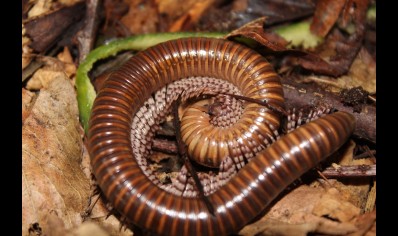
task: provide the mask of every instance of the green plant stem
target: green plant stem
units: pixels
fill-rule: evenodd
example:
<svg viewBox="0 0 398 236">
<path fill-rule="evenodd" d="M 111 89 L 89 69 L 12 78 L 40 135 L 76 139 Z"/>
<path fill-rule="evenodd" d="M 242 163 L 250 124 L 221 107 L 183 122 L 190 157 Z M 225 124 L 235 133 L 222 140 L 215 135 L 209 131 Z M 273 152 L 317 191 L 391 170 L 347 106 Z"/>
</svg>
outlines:
<svg viewBox="0 0 398 236">
<path fill-rule="evenodd" d="M 139 51 L 155 45 L 159 43 L 174 39 L 188 37 L 206 37 L 221 38 L 226 34 L 220 33 L 206 33 L 200 32 L 196 33 L 182 32 L 178 33 L 162 33 L 139 35 L 113 41 L 108 44 L 99 47 L 90 52 L 85 59 L 79 66 L 76 73 L 76 81 L 75 85 L 77 90 L 77 96 L 80 120 L 86 133 L 88 133 L 89 119 L 96 94 L 95 90 L 88 76 L 88 72 L 92 69 L 94 63 L 99 60 L 115 55 L 120 52 L 126 50 L 132 50 Z"/>
</svg>

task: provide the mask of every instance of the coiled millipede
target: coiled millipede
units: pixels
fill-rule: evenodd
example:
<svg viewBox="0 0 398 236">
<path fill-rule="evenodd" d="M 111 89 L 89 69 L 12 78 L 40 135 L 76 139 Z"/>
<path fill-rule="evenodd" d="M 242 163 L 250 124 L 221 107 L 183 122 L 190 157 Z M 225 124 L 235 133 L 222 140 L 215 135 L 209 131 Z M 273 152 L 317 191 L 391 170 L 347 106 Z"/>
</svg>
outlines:
<svg viewBox="0 0 398 236">
<path fill-rule="evenodd" d="M 176 92 L 165 89 L 159 95 L 154 95 L 156 91 L 175 81 L 189 81 L 188 77 L 198 78 L 198 82 L 187 82 L 187 88 L 180 84 L 173 87 L 189 91 L 194 87 L 200 87 L 198 94 L 208 89 L 204 81 L 211 81 L 217 91 L 225 89 L 225 85 L 219 81 L 226 81 L 236 86 L 241 94 L 248 97 L 265 101 L 272 106 L 282 108 L 284 103 L 282 87 L 278 76 L 264 58 L 254 51 L 239 44 L 220 39 L 189 38 L 170 41 L 157 45 L 139 53 L 111 75 L 99 92 L 92 109 L 88 139 L 92 168 L 98 183 L 107 198 L 119 212 L 135 225 L 161 235 L 226 235 L 238 231 L 261 212 L 280 192 L 296 179 L 334 152 L 344 143 L 354 130 L 355 122 L 353 116 L 344 112 L 337 112 L 323 117 L 300 127 L 267 147 L 280 124 L 277 112 L 255 103 L 246 103 L 237 121 L 224 127 L 214 127 L 205 114 L 195 122 L 192 113 L 188 114 L 187 123 L 181 125 L 184 140 L 195 144 L 187 144 L 190 156 L 198 154 L 196 161 L 212 166 L 223 165 L 224 159 L 231 160 L 235 163 L 247 159 L 251 160 L 224 184 L 208 192 L 206 197 L 214 208 L 213 215 L 209 212 L 203 200 L 197 197 L 181 195 L 167 191 L 158 185 L 151 172 L 143 166 L 147 162 L 141 156 L 146 154 L 157 123 L 164 118 L 163 108 L 167 110 L 172 99 L 176 98 Z M 140 123 L 140 119 L 151 124 Z M 205 161 L 208 156 L 212 161 Z"/>
</svg>

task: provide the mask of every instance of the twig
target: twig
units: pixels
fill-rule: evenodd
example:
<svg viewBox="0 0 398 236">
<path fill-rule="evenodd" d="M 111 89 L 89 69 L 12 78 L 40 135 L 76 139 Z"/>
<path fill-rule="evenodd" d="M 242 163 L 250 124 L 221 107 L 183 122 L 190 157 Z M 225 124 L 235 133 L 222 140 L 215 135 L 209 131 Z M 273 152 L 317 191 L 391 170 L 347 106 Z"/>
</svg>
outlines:
<svg viewBox="0 0 398 236">
<path fill-rule="evenodd" d="M 153 150 L 158 151 L 164 152 L 168 154 L 177 154 L 177 149 L 176 142 L 165 139 L 159 139 L 155 138 L 153 141 L 152 148 Z"/>
<path fill-rule="evenodd" d="M 331 178 L 352 177 L 371 177 L 376 176 L 376 164 L 372 165 L 354 165 L 340 166 L 339 168 L 329 167 L 325 169 L 322 173 L 324 177 Z"/>
<path fill-rule="evenodd" d="M 99 0 L 86 0 L 87 4 L 85 20 L 85 24 L 82 30 L 78 32 L 77 37 L 78 44 L 79 50 L 79 60 L 80 62 L 84 60 L 84 59 L 91 50 L 93 46 L 95 38 L 97 27 L 98 29 L 98 16 L 97 12 L 99 7 Z"/>
</svg>

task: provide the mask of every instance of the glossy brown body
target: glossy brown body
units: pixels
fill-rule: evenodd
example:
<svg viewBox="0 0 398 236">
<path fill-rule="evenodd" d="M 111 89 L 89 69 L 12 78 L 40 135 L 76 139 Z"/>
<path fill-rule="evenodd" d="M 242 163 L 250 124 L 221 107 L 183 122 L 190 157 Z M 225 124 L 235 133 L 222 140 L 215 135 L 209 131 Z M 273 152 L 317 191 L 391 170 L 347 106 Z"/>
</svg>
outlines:
<svg viewBox="0 0 398 236">
<path fill-rule="evenodd" d="M 243 91 L 244 95 L 265 100 L 275 106 L 283 107 L 283 94 L 278 77 L 271 71 L 268 63 L 259 55 L 253 51 L 235 43 L 217 39 L 191 38 L 163 43 L 138 54 L 111 76 L 99 93 L 94 104 L 90 121 L 89 138 L 89 149 L 93 171 L 102 190 L 114 207 L 135 224 L 158 234 L 171 235 L 225 235 L 239 230 L 262 211 L 287 185 L 335 151 L 344 143 L 354 129 L 355 121 L 351 114 L 339 112 L 320 119 L 303 126 L 282 138 L 265 150 L 259 153 L 226 184 L 207 197 L 215 210 L 215 215 L 210 215 L 203 201 L 198 198 L 185 198 L 174 195 L 163 190 L 151 182 L 144 174 L 133 156 L 130 131 L 132 119 L 139 108 L 153 92 L 170 82 L 190 76 L 212 76 L 230 81 Z M 276 114 L 254 105 L 254 112 L 265 113 L 266 122 L 279 126 Z M 262 79 L 269 80 L 269 87 L 259 89 L 263 84 Z"/>
</svg>

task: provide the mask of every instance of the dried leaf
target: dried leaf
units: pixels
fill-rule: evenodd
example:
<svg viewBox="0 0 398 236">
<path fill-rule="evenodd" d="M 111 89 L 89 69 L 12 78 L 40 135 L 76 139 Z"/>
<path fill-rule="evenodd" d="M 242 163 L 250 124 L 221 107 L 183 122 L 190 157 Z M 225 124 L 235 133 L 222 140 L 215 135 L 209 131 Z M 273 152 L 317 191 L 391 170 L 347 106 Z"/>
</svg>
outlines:
<svg viewBox="0 0 398 236">
<path fill-rule="evenodd" d="M 109 211 L 109 207 L 106 207 L 106 203 L 104 203 L 100 198 L 96 203 L 92 202 L 92 204 L 96 204 L 95 205 L 90 215 L 88 215 L 86 222 L 92 222 L 99 227 L 104 230 L 107 234 L 111 235 L 124 236 L 131 236 L 133 232 L 129 229 L 124 227 L 122 228 L 123 224 L 120 219 L 117 218 L 113 215 L 109 215 L 110 209 Z M 79 231 L 80 226 L 75 230 Z M 97 196 L 93 197 L 97 199 Z M 97 235 L 95 234 L 89 234 L 92 235 Z M 88 228 L 92 228 L 91 226 Z"/>
<path fill-rule="evenodd" d="M 72 25 L 78 21 L 84 16 L 85 2 L 83 1 L 72 6 L 68 6 L 51 12 L 47 14 L 38 16 L 28 20 L 24 25 L 26 29 L 26 33 L 33 42 L 29 46 L 37 52 L 44 52 L 53 45 L 56 41 L 65 31 L 68 27 Z"/>
<path fill-rule="evenodd" d="M 176 20 L 176 19 L 185 14 L 197 3 L 202 3 L 207 1 L 209 0 L 159 0 L 155 0 L 158 10 L 160 14 L 165 15 L 172 21 Z"/>
<path fill-rule="evenodd" d="M 272 219 L 268 219 L 263 221 L 261 220 L 254 223 L 249 226 L 245 227 L 244 229 L 239 232 L 239 235 L 246 236 L 251 236 L 255 235 L 260 236 L 288 236 L 292 235 L 299 236 L 307 236 L 309 232 L 313 232 L 317 229 L 317 224 L 312 223 L 296 224 L 291 224 L 279 221 Z"/>
<path fill-rule="evenodd" d="M 348 72 L 362 45 L 365 34 L 366 14 L 369 0 L 360 0 L 358 1 L 354 0 L 352 1 L 348 1 L 344 8 L 343 15 L 343 23 L 341 27 L 345 27 L 346 34 L 342 33 L 340 28 L 336 27 L 333 28 L 328 35 L 325 41 L 318 50 L 318 54 L 329 63 L 330 67 L 337 69 L 338 73 L 332 74 L 335 77 L 340 76 Z"/>
<path fill-rule="evenodd" d="M 61 76 L 65 76 L 65 73 L 61 71 L 55 71 L 51 69 L 45 68 L 41 68 L 36 71 L 33 75 L 31 79 L 27 82 L 26 87 L 29 90 L 39 90 L 43 88 L 48 88 L 48 86 L 52 81 L 55 78 Z"/>
<path fill-rule="evenodd" d="M 111 236 L 111 234 L 110 234 L 103 229 L 103 228 L 96 224 L 92 222 L 86 222 L 84 223 L 67 235 L 68 236 L 93 236 L 91 235 L 100 236 Z"/>
<path fill-rule="evenodd" d="M 316 215 L 313 211 L 323 205 L 325 200 L 330 201 L 325 196 L 329 196 L 328 190 L 320 186 L 316 187 L 311 187 L 304 185 L 302 185 L 283 197 L 272 206 L 264 217 L 257 222 L 247 226 L 240 231 L 240 234 L 247 235 L 257 235 L 257 233 L 262 233 L 259 235 L 291 235 L 294 231 L 293 235 L 306 235 L 309 233 L 316 233 L 332 235 L 342 235 L 354 232 L 357 230 L 356 226 L 350 222 L 337 222 L 322 216 Z M 340 199 L 338 195 L 336 196 L 332 194 L 330 198 L 340 204 L 348 205 L 349 207 L 338 209 L 337 212 L 341 215 L 352 215 L 352 211 L 358 209 L 344 199 Z M 338 191 L 335 189 L 330 187 L 329 191 Z M 324 212 L 329 213 L 329 211 Z"/>
<path fill-rule="evenodd" d="M 253 0 L 237 0 L 233 1 L 217 1 L 221 4 L 214 4 L 214 7 L 210 8 L 202 17 L 198 26 L 200 30 L 228 32 L 241 27 L 246 24 L 261 17 L 267 16 L 267 22 L 265 22 L 265 26 L 269 26 L 287 22 L 299 20 L 309 16 L 314 12 L 315 6 L 315 1 L 311 0 L 287 0 L 281 1 L 279 0 L 275 1 Z"/>
<path fill-rule="evenodd" d="M 369 178 L 357 178 L 359 179 L 352 178 L 354 179 L 344 180 L 344 183 L 339 181 L 335 179 L 328 179 L 327 182 L 321 180 L 317 183 L 311 185 L 317 188 L 318 184 L 324 185 L 326 184 L 332 186 L 339 191 L 340 196 L 339 196 L 342 202 L 347 202 L 353 205 L 358 208 L 360 208 L 362 213 L 367 201 L 370 187 L 370 183 Z"/>
<path fill-rule="evenodd" d="M 52 2 L 54 1 L 50 0 L 38 0 L 30 10 L 29 9 L 28 16 L 29 18 L 32 17 L 41 15 L 47 13 L 51 8 Z"/>
<path fill-rule="evenodd" d="M 343 88 L 347 88 L 348 89 L 356 87 L 361 87 L 369 93 L 372 94 L 376 94 L 376 63 L 368 52 L 363 48 L 362 48 L 357 55 L 354 60 L 347 74 L 340 77 L 332 84 L 339 89 L 334 89 L 331 91 L 338 91 Z"/>
<path fill-rule="evenodd" d="M 209 8 L 216 4 L 217 4 L 217 0 L 155 0 L 157 6 L 157 10 L 161 17 L 159 24 L 160 31 L 176 32 L 181 31 L 191 31 L 192 29 L 201 18 L 203 14 L 205 14 Z"/>
<path fill-rule="evenodd" d="M 346 2 L 346 0 L 321 0 L 317 2 L 317 4 L 316 9 L 314 14 L 313 19 L 311 26 L 311 31 L 317 35 L 324 37 L 325 37 L 330 30 L 334 25 L 338 19 L 341 12 Z"/>
<path fill-rule="evenodd" d="M 373 211 L 375 211 L 376 201 L 376 179 L 375 181 L 374 179 L 373 184 L 368 194 L 367 200 L 364 208 L 364 212 L 367 213 Z"/>
<path fill-rule="evenodd" d="M 129 30 L 133 34 L 137 34 L 152 33 L 157 31 L 157 26 L 159 23 L 159 18 L 154 0 L 148 1 L 134 0 L 129 1 L 129 10 L 127 14 L 122 17 L 121 21 Z"/>
<path fill-rule="evenodd" d="M 58 3 L 65 6 L 70 6 L 75 4 L 81 1 L 82 0 L 57 0 Z"/>
<path fill-rule="evenodd" d="M 26 88 L 30 90 L 39 90 L 44 87 L 47 88 L 49 83 L 56 77 L 65 75 L 69 76 L 73 76 L 76 72 L 76 67 L 73 62 L 69 50 L 65 47 L 63 52 L 58 55 L 58 59 L 51 57 L 40 57 L 40 61 L 45 65 L 43 67 L 35 71 L 31 78 L 26 84 Z"/>
<path fill-rule="evenodd" d="M 35 95 L 32 91 L 31 93 L 30 91 L 23 88 L 22 89 L 22 124 L 23 124 L 25 120 L 30 114 L 31 107 L 33 99 L 34 99 Z"/>
<path fill-rule="evenodd" d="M 269 49 L 276 52 L 285 52 L 285 63 L 291 65 L 299 65 L 304 68 L 311 71 L 322 74 L 335 76 L 343 74 L 345 72 L 345 68 L 341 68 L 337 66 L 332 65 L 323 59 L 318 55 L 305 51 L 293 49 L 286 48 L 287 44 L 285 40 L 270 33 L 265 32 L 263 28 L 265 17 L 263 17 L 251 22 L 244 26 L 232 32 L 225 37 L 228 38 L 232 38 L 238 36 L 251 39 Z"/>
<path fill-rule="evenodd" d="M 367 9 L 369 4 L 369 0 L 347 0 L 343 10 L 342 17 L 341 27 L 345 27 L 348 25 L 352 22 L 361 22 L 362 24 L 366 17 Z"/>
<path fill-rule="evenodd" d="M 356 225 L 359 230 L 358 231 L 351 234 L 346 235 L 349 236 L 375 236 L 376 234 L 376 212 L 374 209 L 374 211 L 358 216 L 354 221 Z"/>
<path fill-rule="evenodd" d="M 360 8 L 356 9 L 356 14 L 354 14 L 353 25 L 355 29 L 352 34 L 348 36 L 341 33 L 339 29 L 335 27 L 328 36 L 325 42 L 318 47 L 316 54 L 307 51 L 288 49 L 286 47 L 286 41 L 279 39 L 271 34 L 264 31 L 263 27 L 265 18 L 260 18 L 243 26 L 229 34 L 226 38 L 230 38 L 238 36 L 251 39 L 276 52 L 284 52 L 284 63 L 289 66 L 298 65 L 308 70 L 321 74 L 337 77 L 345 74 L 349 70 L 354 59 L 357 55 L 362 44 L 362 40 L 364 36 L 364 29 L 367 6 L 367 4 L 361 3 Z"/>
<path fill-rule="evenodd" d="M 213 4 L 215 0 L 200 0 L 202 1 L 197 1 L 190 9 L 169 27 L 169 32 L 175 32 L 187 30 L 189 29 L 198 22 L 204 12 Z"/>
<path fill-rule="evenodd" d="M 31 54 L 33 50 L 29 47 L 29 45 L 31 42 L 30 38 L 29 38 L 25 36 L 26 32 L 26 30 L 23 25 L 22 28 L 22 69 L 26 68 L 28 66 L 32 59 L 32 55 Z"/>
<path fill-rule="evenodd" d="M 39 223 L 45 235 L 63 235 L 58 232 L 52 232 L 53 229 L 58 229 L 62 224 L 68 229 L 81 223 L 82 219 L 80 214 L 85 208 L 89 194 L 90 183 L 80 168 L 82 148 L 81 129 L 78 118 L 77 102 L 73 86 L 65 75 L 60 74 L 49 83 L 47 88 L 41 90 L 29 116 L 24 122 L 22 129 L 22 231 L 25 236 L 30 224 Z"/>
<path fill-rule="evenodd" d="M 57 57 L 62 63 L 63 61 L 63 71 L 68 75 L 66 76 L 71 77 L 76 74 L 76 66 L 73 61 L 73 59 L 68 48 L 69 47 L 64 47 L 64 50 L 57 55 Z"/>
<path fill-rule="evenodd" d="M 329 188 L 326 193 L 321 196 L 321 197 L 315 205 L 312 212 L 314 215 L 322 217 L 322 216 L 326 216 L 340 222 L 348 222 L 360 214 L 360 209 L 351 203 L 346 201 L 340 198 L 340 192 L 334 188 Z"/>
<path fill-rule="evenodd" d="M 266 17 L 261 17 L 229 33 L 225 38 L 230 39 L 239 36 L 251 39 L 270 49 L 274 51 L 284 51 L 288 50 L 286 46 L 288 42 L 281 38 L 271 34 L 264 31 L 263 26 L 264 22 L 266 21 Z"/>
<path fill-rule="evenodd" d="M 85 222 L 92 222 L 109 235 L 128 236 L 132 235 L 131 229 L 126 228 L 121 229 L 123 225 L 120 219 L 117 218 L 113 215 L 109 215 L 111 211 L 111 208 L 109 203 L 100 198 L 96 201 L 99 196 L 96 195 L 91 197 L 91 205 L 86 207 L 84 210 Z M 90 159 L 89 154 L 87 150 L 83 144 L 82 151 L 82 161 L 80 167 L 82 171 L 86 176 L 86 177 L 91 179 L 92 175 Z M 94 191 L 94 189 L 98 187 L 92 179 L 91 186 L 91 190 Z M 77 229 L 75 228 L 72 234 L 76 231 L 80 232 L 80 225 Z M 90 225 L 88 228 L 91 229 L 94 227 Z M 90 235 L 97 235 L 95 234 L 87 234 Z M 82 227 L 85 228 L 86 226 Z"/>
<path fill-rule="evenodd" d="M 119 27 L 124 25 L 120 25 L 120 19 L 128 12 L 129 8 L 129 6 L 127 2 L 122 0 L 104 0 L 102 5 L 105 13 L 105 21 L 101 31 L 104 35 L 106 39 L 109 38 L 115 37 L 119 31 Z M 124 30 L 125 33 L 128 30 Z M 124 35 L 129 35 L 127 34 L 121 34 Z"/>
</svg>

